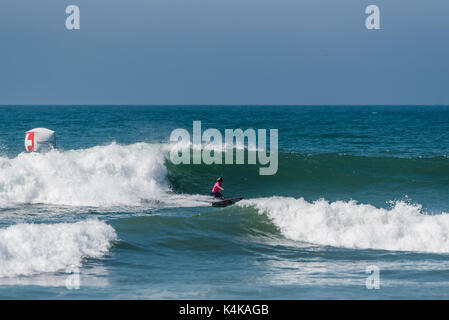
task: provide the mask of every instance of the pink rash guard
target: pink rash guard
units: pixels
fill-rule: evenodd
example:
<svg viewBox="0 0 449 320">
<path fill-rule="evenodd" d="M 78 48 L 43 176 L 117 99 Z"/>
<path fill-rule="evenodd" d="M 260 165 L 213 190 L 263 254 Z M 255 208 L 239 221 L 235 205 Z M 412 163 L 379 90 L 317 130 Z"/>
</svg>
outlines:
<svg viewBox="0 0 449 320">
<path fill-rule="evenodd" d="M 220 189 L 218 187 L 220 186 L 221 188 L 221 185 L 218 181 L 214 186 L 212 190 L 212 193 L 216 194 L 220 192 Z"/>
</svg>

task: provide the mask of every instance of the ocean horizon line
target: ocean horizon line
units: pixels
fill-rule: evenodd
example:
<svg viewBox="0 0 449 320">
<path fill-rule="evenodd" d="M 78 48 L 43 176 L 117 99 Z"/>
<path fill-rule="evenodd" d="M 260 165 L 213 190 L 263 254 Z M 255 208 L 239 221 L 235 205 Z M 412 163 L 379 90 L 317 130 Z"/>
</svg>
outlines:
<svg viewBox="0 0 449 320">
<path fill-rule="evenodd" d="M 99 107 L 167 107 L 208 107 L 212 106 L 225 107 L 449 107 L 449 104 L 331 104 L 333 105 L 327 104 L 0 104 L 0 107 L 49 107 L 53 106 L 58 107 Z"/>
</svg>

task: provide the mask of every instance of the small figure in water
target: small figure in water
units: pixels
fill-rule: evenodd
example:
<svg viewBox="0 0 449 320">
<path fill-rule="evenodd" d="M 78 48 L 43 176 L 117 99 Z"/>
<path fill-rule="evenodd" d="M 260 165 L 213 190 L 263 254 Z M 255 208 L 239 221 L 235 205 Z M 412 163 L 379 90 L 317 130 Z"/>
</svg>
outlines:
<svg viewBox="0 0 449 320">
<path fill-rule="evenodd" d="M 224 187 L 223 189 L 222 186 L 223 181 L 222 177 L 220 177 L 217 179 L 217 183 L 214 186 L 212 190 L 211 195 L 215 197 L 215 198 L 219 198 L 224 199 L 224 198 L 220 191 L 224 191 Z"/>
</svg>

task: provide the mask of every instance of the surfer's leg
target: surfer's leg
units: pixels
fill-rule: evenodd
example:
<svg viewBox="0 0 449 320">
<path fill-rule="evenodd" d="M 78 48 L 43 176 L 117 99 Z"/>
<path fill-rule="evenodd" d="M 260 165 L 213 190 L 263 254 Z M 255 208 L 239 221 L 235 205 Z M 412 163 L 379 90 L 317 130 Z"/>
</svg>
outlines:
<svg viewBox="0 0 449 320">
<path fill-rule="evenodd" d="M 218 192 L 219 193 L 211 193 L 211 196 L 214 196 L 216 198 L 222 198 L 220 199 L 224 200 L 224 198 L 222 194 Z"/>
</svg>

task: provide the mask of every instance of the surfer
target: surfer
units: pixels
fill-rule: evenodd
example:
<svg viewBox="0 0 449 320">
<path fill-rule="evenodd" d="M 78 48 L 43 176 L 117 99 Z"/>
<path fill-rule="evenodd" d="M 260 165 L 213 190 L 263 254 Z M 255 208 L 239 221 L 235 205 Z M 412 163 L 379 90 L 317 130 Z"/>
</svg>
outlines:
<svg viewBox="0 0 449 320">
<path fill-rule="evenodd" d="M 224 198 L 220 191 L 224 191 L 224 188 L 222 188 L 223 178 L 221 177 L 219 177 L 212 190 L 211 195 L 215 197 L 215 198 L 219 198 L 224 199 Z"/>
</svg>

